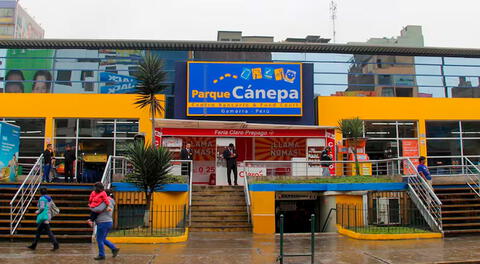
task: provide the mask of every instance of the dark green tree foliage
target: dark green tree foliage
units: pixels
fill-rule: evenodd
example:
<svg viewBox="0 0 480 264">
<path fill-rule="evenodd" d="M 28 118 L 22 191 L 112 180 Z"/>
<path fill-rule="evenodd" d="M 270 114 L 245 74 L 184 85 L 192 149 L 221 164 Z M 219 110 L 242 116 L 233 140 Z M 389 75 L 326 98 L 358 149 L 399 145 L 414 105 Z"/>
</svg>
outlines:
<svg viewBox="0 0 480 264">
<path fill-rule="evenodd" d="M 141 141 L 128 145 L 126 157 L 133 166 L 133 172 L 127 176 L 127 181 L 134 184 L 145 193 L 147 208 L 149 208 L 151 204 L 153 192 L 161 189 L 164 184 L 168 183 L 170 177 L 172 154 L 167 148 L 161 147 L 157 147 L 153 145 L 146 145 Z"/>
<path fill-rule="evenodd" d="M 157 98 L 156 95 L 162 92 L 169 86 L 165 84 L 167 78 L 167 74 L 163 69 L 163 61 L 157 56 L 148 52 L 139 63 L 138 66 L 138 70 L 133 76 L 138 80 L 138 84 L 136 88 L 136 93 L 138 96 L 135 101 L 135 104 L 142 109 L 149 109 L 152 125 L 152 140 L 155 140 L 155 116 L 165 112 L 163 105 L 164 101 Z"/>
</svg>

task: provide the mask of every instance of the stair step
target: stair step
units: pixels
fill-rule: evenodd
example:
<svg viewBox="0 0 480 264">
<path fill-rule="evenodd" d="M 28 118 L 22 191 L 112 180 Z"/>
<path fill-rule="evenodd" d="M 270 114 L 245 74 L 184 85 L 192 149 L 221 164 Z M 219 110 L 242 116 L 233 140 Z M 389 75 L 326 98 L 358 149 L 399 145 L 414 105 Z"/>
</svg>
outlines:
<svg viewBox="0 0 480 264">
<path fill-rule="evenodd" d="M 80 200 L 82 201 L 74 200 L 55 200 L 54 198 L 53 202 L 54 201 L 56 205 L 63 204 L 83 204 L 87 205 L 88 203 L 88 199 L 86 200 Z M 0 203 L 9 204 L 11 200 L 0 200 Z M 33 204 L 36 204 L 36 200 L 35 202 L 32 201 Z"/>
<path fill-rule="evenodd" d="M 480 216 L 464 216 L 458 217 L 451 216 L 447 217 L 442 217 L 442 220 L 471 220 L 480 220 Z"/>
<path fill-rule="evenodd" d="M 246 212 L 246 210 L 247 210 L 245 206 L 198 206 L 192 205 L 192 213 L 193 211 L 198 212 L 228 212 L 232 211 L 239 212 Z"/>
<path fill-rule="evenodd" d="M 216 228 L 208 227 L 191 227 L 190 226 L 189 231 L 194 232 L 251 232 L 252 228 L 253 227 L 247 226 L 243 227 L 214 227 Z"/>
<path fill-rule="evenodd" d="M 192 211 L 191 214 L 192 218 L 195 217 L 242 217 L 248 217 L 248 215 L 245 208 L 245 210 L 237 211 L 230 211 L 226 212 L 220 211 Z"/>
<path fill-rule="evenodd" d="M 84 220 L 56 220 L 55 218 L 50 221 L 51 224 L 83 224 L 87 225 L 86 219 Z M 32 224 L 30 223 L 36 224 L 36 220 L 32 220 L 24 219 L 20 222 L 23 224 Z M 10 220 L 0 219 L 0 223 L 10 223 Z"/>
<path fill-rule="evenodd" d="M 461 234 L 476 233 L 480 233 L 480 229 L 462 229 L 460 230 L 445 230 L 443 231 L 445 235 L 457 234 Z"/>
<path fill-rule="evenodd" d="M 480 210 L 453 210 L 451 211 L 442 211 L 442 214 L 452 214 L 469 213 L 480 213 Z"/>
<path fill-rule="evenodd" d="M 72 193 L 72 192 L 77 193 L 83 193 L 90 194 L 92 191 L 92 189 L 68 189 L 58 188 L 50 187 L 49 189 L 47 185 L 46 187 L 48 188 L 48 194 L 50 195 L 59 192 L 63 193 L 67 191 L 67 192 Z M 0 188 L 1 189 L 3 193 L 10 192 L 16 193 L 18 190 L 18 188 Z M 89 186 L 93 186 L 93 183 L 92 185 Z"/>
<path fill-rule="evenodd" d="M 89 214 L 64 214 L 61 212 L 54 218 L 61 217 L 80 217 L 84 218 L 87 217 L 87 218 L 91 215 Z M 25 213 L 24 216 L 27 217 L 36 217 L 36 214 L 34 213 Z M 0 213 L 0 216 L 9 217 L 10 215 L 10 213 Z"/>
<path fill-rule="evenodd" d="M 454 198 L 450 199 L 440 199 L 442 203 L 445 202 L 479 202 L 480 200 L 480 199 L 470 198 L 471 199 L 463 198 Z"/>
<path fill-rule="evenodd" d="M 447 204 L 449 205 L 442 204 L 442 209 L 443 207 L 447 208 L 451 208 L 466 207 L 480 207 L 480 204 Z"/>
<path fill-rule="evenodd" d="M 92 236 L 90 235 L 72 235 L 68 234 L 60 235 L 55 234 L 56 238 L 59 239 L 64 239 L 81 240 L 91 240 Z M 32 239 L 36 236 L 33 234 L 16 234 L 12 236 L 9 234 L 0 234 L 0 238 L 11 238 L 28 239 Z M 48 238 L 48 236 L 46 235 L 42 235 L 41 238 Z M 54 232 L 56 231 L 54 230 L 53 230 Z"/>
<path fill-rule="evenodd" d="M 225 216 L 193 216 L 192 214 L 191 221 L 194 222 L 203 222 L 216 221 L 220 222 L 225 221 L 242 221 L 246 222 L 248 221 L 248 217 L 247 215 L 241 216 L 223 215 Z"/>
<path fill-rule="evenodd" d="M 88 227 L 82 228 L 74 227 L 76 228 L 65 228 L 55 227 L 51 227 L 51 229 L 54 233 L 55 231 L 60 232 L 64 232 L 68 231 L 79 232 L 93 232 L 93 229 Z M 36 231 L 37 228 L 35 227 L 19 227 L 18 226 L 17 231 Z M 8 227 L 0 227 L 0 231 L 10 230 L 10 228 Z"/>
<path fill-rule="evenodd" d="M 473 192 L 469 193 L 437 193 L 437 196 L 443 196 L 441 197 L 446 196 L 477 196 L 477 194 Z"/>
<path fill-rule="evenodd" d="M 443 224 L 444 229 L 445 228 L 452 227 L 465 227 L 476 226 L 480 226 L 480 223 L 450 223 L 448 224 Z"/>
<path fill-rule="evenodd" d="M 246 204 L 244 200 L 240 201 L 192 201 L 192 206 L 246 206 Z"/>
</svg>

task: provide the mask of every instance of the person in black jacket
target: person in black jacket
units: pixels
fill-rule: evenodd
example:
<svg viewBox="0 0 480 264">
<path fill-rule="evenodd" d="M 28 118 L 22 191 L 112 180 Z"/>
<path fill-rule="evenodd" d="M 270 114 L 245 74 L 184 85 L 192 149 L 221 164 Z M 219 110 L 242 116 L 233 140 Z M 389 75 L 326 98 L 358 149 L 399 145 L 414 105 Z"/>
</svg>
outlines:
<svg viewBox="0 0 480 264">
<path fill-rule="evenodd" d="M 191 148 L 191 144 L 189 143 L 187 143 L 184 148 L 181 149 L 181 160 L 188 160 L 193 161 L 193 151 Z M 186 162 L 182 162 L 182 167 L 181 169 L 182 175 L 188 175 L 190 174 L 191 164 Z"/>
<path fill-rule="evenodd" d="M 321 153 L 320 161 L 331 161 L 332 159 L 331 149 L 328 145 Z M 331 176 L 329 166 L 333 163 L 327 162 L 321 164 L 322 168 L 322 176 Z"/>
<path fill-rule="evenodd" d="M 234 144 L 230 143 L 223 153 L 223 157 L 225 158 L 227 165 L 227 176 L 228 184 L 231 185 L 231 179 L 230 175 L 233 170 L 234 178 L 234 184 L 237 185 L 237 158 L 237 153 L 235 149 Z"/>
<path fill-rule="evenodd" d="M 74 162 L 76 159 L 75 153 L 72 149 L 70 145 L 66 145 L 66 150 L 64 154 L 64 168 L 65 182 L 73 182 L 73 172 Z M 70 177 L 70 181 L 69 179 Z"/>
<path fill-rule="evenodd" d="M 43 153 L 44 164 L 43 165 L 43 182 L 50 182 L 50 172 L 53 164 L 55 160 L 53 151 L 53 147 L 52 144 L 47 144 L 47 148 Z"/>
</svg>

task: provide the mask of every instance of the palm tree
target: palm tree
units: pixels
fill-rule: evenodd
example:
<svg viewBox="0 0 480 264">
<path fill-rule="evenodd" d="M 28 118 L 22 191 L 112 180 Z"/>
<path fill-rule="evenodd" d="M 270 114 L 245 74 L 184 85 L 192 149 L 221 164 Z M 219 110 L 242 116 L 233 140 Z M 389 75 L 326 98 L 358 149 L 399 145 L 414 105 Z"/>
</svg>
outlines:
<svg viewBox="0 0 480 264">
<path fill-rule="evenodd" d="M 152 204 L 152 197 L 154 192 L 162 188 L 163 185 L 167 183 L 170 177 L 172 154 L 167 148 L 161 147 L 157 147 L 152 144 L 147 145 L 142 141 L 137 141 L 127 146 L 126 158 L 133 165 L 133 171 L 127 177 L 127 181 L 136 185 L 141 190 L 144 192 L 146 201 L 145 218 L 145 226 L 148 226 L 149 215 Z"/>
<path fill-rule="evenodd" d="M 338 123 L 338 128 L 342 133 L 344 138 L 351 141 L 350 147 L 354 155 L 356 172 L 356 176 L 360 174 L 360 168 L 358 158 L 357 151 L 360 141 L 363 137 L 363 121 L 358 117 L 350 119 L 341 119 Z"/>
<path fill-rule="evenodd" d="M 167 77 L 167 73 L 163 69 L 163 61 L 157 56 L 148 52 L 139 63 L 138 66 L 138 70 L 134 75 L 138 81 L 138 84 L 136 90 L 137 97 L 135 103 L 139 108 L 143 109 L 148 108 L 150 113 L 152 125 L 152 143 L 155 138 L 155 116 L 165 112 L 165 108 L 163 106 L 164 101 L 157 98 L 156 95 L 165 90 L 169 86 L 164 83 Z"/>
</svg>

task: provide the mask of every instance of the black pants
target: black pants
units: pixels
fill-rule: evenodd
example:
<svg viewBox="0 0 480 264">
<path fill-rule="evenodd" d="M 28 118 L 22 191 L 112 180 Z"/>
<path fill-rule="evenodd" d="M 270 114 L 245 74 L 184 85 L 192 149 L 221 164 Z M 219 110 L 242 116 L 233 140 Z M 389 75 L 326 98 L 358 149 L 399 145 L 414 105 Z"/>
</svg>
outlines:
<svg viewBox="0 0 480 264">
<path fill-rule="evenodd" d="M 231 179 L 230 175 L 233 170 L 234 178 L 234 182 L 236 186 L 237 182 L 237 168 L 236 163 L 235 165 L 229 166 L 227 166 L 227 176 L 228 184 L 231 185 Z"/>
<path fill-rule="evenodd" d="M 69 164 L 65 163 L 64 172 L 65 178 L 65 182 L 73 182 L 73 164 Z M 67 179 L 71 178 L 70 179 L 70 180 Z"/>
<path fill-rule="evenodd" d="M 45 223 L 42 223 L 37 226 L 36 235 L 34 240 L 32 244 L 33 247 L 35 248 L 37 244 L 40 239 L 40 237 L 44 230 L 48 235 L 50 240 L 50 241 L 54 246 L 57 245 L 58 245 L 58 243 L 55 236 L 51 230 L 50 227 L 50 225 Z"/>
</svg>

